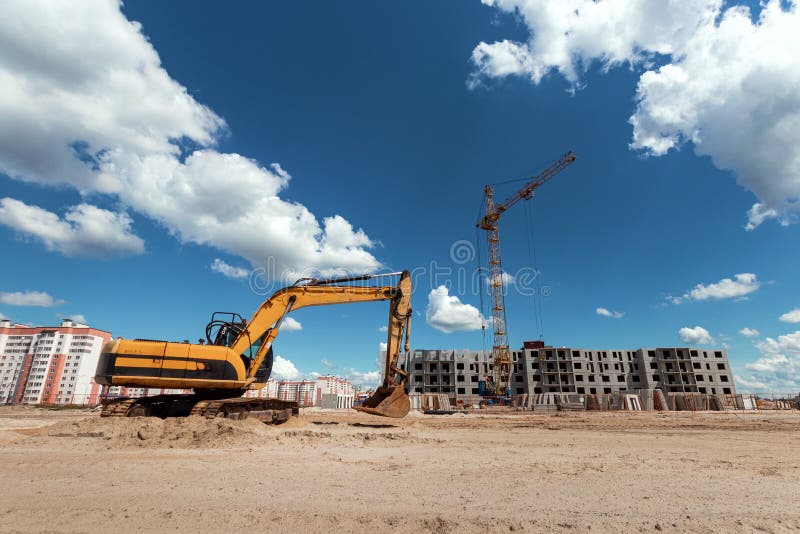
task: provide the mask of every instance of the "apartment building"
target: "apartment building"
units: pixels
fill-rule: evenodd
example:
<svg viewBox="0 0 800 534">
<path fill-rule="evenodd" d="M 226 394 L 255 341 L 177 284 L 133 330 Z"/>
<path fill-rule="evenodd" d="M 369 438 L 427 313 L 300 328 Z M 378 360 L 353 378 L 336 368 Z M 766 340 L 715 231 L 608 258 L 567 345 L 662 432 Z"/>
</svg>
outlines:
<svg viewBox="0 0 800 534">
<path fill-rule="evenodd" d="M 410 352 L 401 367 L 409 372 L 409 379 L 408 384 L 410 393 L 438 393 L 454 395 L 477 395 L 483 393 L 480 389 L 485 377 L 493 368 L 493 359 L 490 351 L 456 350 L 437 350 L 415 350 Z"/>
<path fill-rule="evenodd" d="M 316 401 L 316 382 L 311 380 L 304 379 L 300 381 L 279 381 L 277 391 L 277 399 L 287 401 L 296 401 L 302 406 L 314 406 Z"/>
<path fill-rule="evenodd" d="M 318 399 L 322 395 L 332 395 L 355 396 L 355 389 L 352 383 L 346 379 L 330 375 L 318 376 L 316 382 L 316 391 Z"/>
<path fill-rule="evenodd" d="M 348 380 L 330 375 L 319 376 L 314 380 L 309 379 L 298 381 L 286 381 L 270 378 L 264 388 L 260 390 L 252 390 L 245 393 L 246 397 L 276 398 L 282 400 L 299 402 L 301 406 L 319 406 L 323 404 L 327 407 L 342 408 L 352 408 L 355 392 L 354 387 Z"/>
<path fill-rule="evenodd" d="M 727 354 L 724 349 L 705 350 L 686 347 L 626 349 L 618 350 L 591 350 L 563 347 L 545 347 L 537 342 L 527 342 L 523 350 L 514 352 L 514 373 L 512 381 L 512 392 L 519 393 L 571 392 L 588 394 L 601 393 L 632 392 L 638 389 L 659 389 L 666 393 L 674 392 L 718 394 L 735 394 L 735 388 Z"/>
<path fill-rule="evenodd" d="M 102 346 L 111 339 L 111 333 L 66 319 L 54 327 L 32 327 L 27 325 L 15 324 L 8 320 L 0 320 L 0 404 L 96 404 L 101 387 L 93 381 Z"/>
<path fill-rule="evenodd" d="M 352 383 L 346 379 L 330 375 L 318 376 L 316 382 L 316 406 L 344 409 L 353 407 L 355 395 L 355 389 Z"/>
<path fill-rule="evenodd" d="M 267 382 L 263 388 L 255 390 L 248 390 L 244 395 L 244 397 L 253 398 L 278 398 L 279 381 L 278 381 L 273 378 L 269 378 Z"/>
<path fill-rule="evenodd" d="M 734 394 L 735 389 L 726 350 L 720 349 L 705 350 L 686 347 L 625 349 L 617 350 L 589 350 L 565 347 L 550 347 L 539 341 L 526 342 L 521 350 L 512 351 L 512 371 L 510 379 L 511 394 L 529 394 L 555 392 L 594 394 L 612 393 L 645 389 L 659 389 L 665 392 L 692 392 L 714 394 Z M 485 394 L 482 383 L 493 371 L 493 357 L 489 351 L 452 350 L 416 350 L 409 353 L 402 367 L 409 371 L 409 393 L 441 393 L 455 397 Z"/>
</svg>

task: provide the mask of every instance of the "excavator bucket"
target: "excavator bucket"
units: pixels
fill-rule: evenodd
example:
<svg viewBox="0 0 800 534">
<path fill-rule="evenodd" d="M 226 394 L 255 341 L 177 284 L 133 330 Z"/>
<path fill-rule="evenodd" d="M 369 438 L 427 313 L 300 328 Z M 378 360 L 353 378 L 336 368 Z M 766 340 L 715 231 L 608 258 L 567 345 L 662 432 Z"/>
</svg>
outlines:
<svg viewBox="0 0 800 534">
<path fill-rule="evenodd" d="M 362 405 L 354 408 L 359 411 L 380 416 L 396 418 L 401 418 L 407 415 L 410 410 L 410 400 L 404 389 L 403 385 L 380 386 L 372 396 L 365 400 Z"/>
</svg>

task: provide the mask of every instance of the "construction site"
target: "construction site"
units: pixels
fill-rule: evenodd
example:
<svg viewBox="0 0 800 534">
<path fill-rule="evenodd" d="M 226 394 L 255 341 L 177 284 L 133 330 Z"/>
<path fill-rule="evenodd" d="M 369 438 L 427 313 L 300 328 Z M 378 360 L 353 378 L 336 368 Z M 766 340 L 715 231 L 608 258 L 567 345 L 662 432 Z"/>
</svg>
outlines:
<svg viewBox="0 0 800 534">
<path fill-rule="evenodd" d="M 800 223 L 800 1 L 453 0 L 441 2 L 128 2 L 121 0 L 21 0 L 0 2 L 0 365 L 0 533 L 307 533 L 800 533 L 800 279 L 797 275 Z"/>
<path fill-rule="evenodd" d="M 497 225 L 501 214 L 575 159 L 570 152 L 508 200 L 495 206 L 489 185 L 485 192 L 485 214 L 477 225 L 487 232 L 492 348 L 480 351 L 416 350 L 411 345 L 412 279 L 409 271 L 335 278 L 303 278 L 266 298 L 248 320 L 236 313 L 214 312 L 199 343 L 116 338 L 99 331 L 89 343 L 89 326 L 63 322 L 60 329 L 26 329 L 22 337 L 7 320 L 3 331 L 11 342 L 7 361 L 27 385 L 6 384 L 7 397 L 23 404 L 0 407 L 0 467 L 7 487 L 0 510 L 0 531 L 96 531 L 99 525 L 124 524 L 123 531 L 228 531 L 235 529 L 325 532 L 444 532 L 568 531 L 787 532 L 800 529 L 796 512 L 800 418 L 797 398 L 772 399 L 736 391 L 726 349 L 671 347 L 606 350 L 548 346 L 541 340 L 524 342 L 518 351 L 509 347 Z M 389 314 L 378 387 L 354 403 L 352 393 L 320 395 L 320 405 L 312 407 L 298 395 L 278 397 L 278 386 L 269 386 L 274 362 L 273 345 L 290 313 L 303 307 L 388 301 Z M 83 360 L 97 366 L 88 383 L 97 403 L 93 409 L 66 404 L 30 405 L 72 391 L 73 378 L 55 391 L 46 378 L 54 365 L 67 377 L 71 355 L 60 352 L 79 333 Z M 125 391 L 158 391 L 155 395 L 125 396 Z M 319 377 L 320 382 L 334 384 L 335 377 Z"/>
</svg>

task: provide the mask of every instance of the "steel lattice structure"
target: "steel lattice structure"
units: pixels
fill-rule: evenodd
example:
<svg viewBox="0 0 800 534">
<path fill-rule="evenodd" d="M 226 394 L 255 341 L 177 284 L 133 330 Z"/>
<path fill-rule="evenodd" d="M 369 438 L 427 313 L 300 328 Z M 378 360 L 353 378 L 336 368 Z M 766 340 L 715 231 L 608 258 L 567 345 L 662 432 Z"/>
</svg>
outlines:
<svg viewBox="0 0 800 534">
<path fill-rule="evenodd" d="M 506 318 L 503 273 L 500 250 L 500 241 L 498 223 L 502 214 L 520 200 L 529 200 L 533 198 L 535 190 L 576 160 L 576 156 L 570 150 L 556 162 L 540 174 L 527 181 L 525 186 L 501 203 L 494 203 L 494 191 L 492 185 L 485 185 L 485 194 L 484 213 L 477 223 L 477 227 L 487 231 L 489 278 L 489 284 L 491 291 L 493 334 L 493 369 L 490 387 L 495 394 L 506 395 L 510 381 L 511 363 Z"/>
</svg>

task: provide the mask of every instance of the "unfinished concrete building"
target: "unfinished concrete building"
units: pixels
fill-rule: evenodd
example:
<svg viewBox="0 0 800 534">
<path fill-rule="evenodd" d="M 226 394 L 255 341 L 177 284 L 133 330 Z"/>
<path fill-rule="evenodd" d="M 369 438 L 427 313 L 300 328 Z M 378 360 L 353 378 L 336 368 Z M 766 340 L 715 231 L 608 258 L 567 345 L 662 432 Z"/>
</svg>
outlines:
<svg viewBox="0 0 800 534">
<path fill-rule="evenodd" d="M 480 384 L 484 377 L 492 368 L 492 354 L 483 351 L 461 350 L 415 350 L 410 353 L 406 363 L 400 367 L 409 370 L 409 393 L 438 393 L 452 395 L 478 395 Z"/>
<path fill-rule="evenodd" d="M 527 393 L 564 392 L 593 394 L 600 393 L 632 392 L 638 389 L 659 389 L 666 393 L 736 394 L 726 351 L 722 349 L 703 350 L 686 347 L 656 348 L 642 348 L 634 350 L 588 350 L 564 347 L 557 348 L 540 346 L 535 342 L 528 342 L 522 351 L 515 351 L 517 366 L 523 369 L 522 380 L 515 374 L 512 384 L 512 392 Z"/>
<path fill-rule="evenodd" d="M 624 349 L 620 350 L 589 350 L 565 347 L 549 347 L 540 342 L 526 342 L 522 350 L 512 351 L 512 370 L 510 386 L 512 394 L 561 393 L 598 394 L 633 392 L 639 389 L 659 389 L 665 393 L 736 394 L 726 351 L 722 349 L 701 350 L 687 347 Z M 442 393 L 454 398 L 482 394 L 481 383 L 493 369 L 491 352 L 464 350 L 415 350 L 410 353 L 403 367 L 409 371 L 409 393 Z"/>
</svg>

